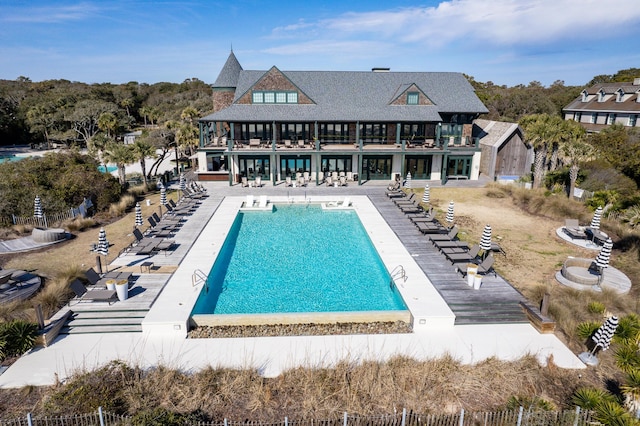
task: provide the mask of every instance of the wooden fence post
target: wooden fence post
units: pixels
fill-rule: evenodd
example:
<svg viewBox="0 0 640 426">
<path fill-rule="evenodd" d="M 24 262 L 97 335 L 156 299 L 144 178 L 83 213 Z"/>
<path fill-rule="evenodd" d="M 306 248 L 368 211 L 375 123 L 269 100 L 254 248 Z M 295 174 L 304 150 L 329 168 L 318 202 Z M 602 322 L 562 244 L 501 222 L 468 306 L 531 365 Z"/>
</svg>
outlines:
<svg viewBox="0 0 640 426">
<path fill-rule="evenodd" d="M 461 408 L 459 423 L 459 426 L 463 426 L 464 424 L 464 412 L 465 414 L 464 408 Z"/>
<path fill-rule="evenodd" d="M 105 426 L 103 415 L 102 407 L 100 405 L 98 408 L 98 413 L 100 422 L 100 426 Z"/>
<path fill-rule="evenodd" d="M 32 417 L 31 418 L 31 413 L 27 413 L 27 420 L 28 426 L 33 426 Z"/>
<path fill-rule="evenodd" d="M 343 426 L 347 426 L 347 421 L 348 415 L 346 411 L 345 410 L 344 415 Z"/>
<path fill-rule="evenodd" d="M 548 311 L 550 294 L 549 293 L 545 293 L 542 300 L 541 305 L 540 311 L 543 316 L 548 316 Z"/>
<path fill-rule="evenodd" d="M 406 408 L 403 408 L 402 415 L 402 419 L 401 426 L 405 426 L 406 424 Z"/>
<path fill-rule="evenodd" d="M 523 406 L 520 406 L 519 411 L 517 422 L 517 425 L 515 426 L 521 426 L 522 422 L 523 412 Z"/>
</svg>

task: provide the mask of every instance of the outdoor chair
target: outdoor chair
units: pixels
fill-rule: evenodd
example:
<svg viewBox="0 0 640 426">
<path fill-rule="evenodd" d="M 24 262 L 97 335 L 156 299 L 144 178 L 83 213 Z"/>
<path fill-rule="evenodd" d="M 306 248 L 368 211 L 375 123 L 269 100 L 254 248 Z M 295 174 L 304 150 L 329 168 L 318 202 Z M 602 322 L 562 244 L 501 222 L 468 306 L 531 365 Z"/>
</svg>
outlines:
<svg viewBox="0 0 640 426">
<path fill-rule="evenodd" d="M 430 235 L 429 238 L 432 243 L 436 241 L 441 241 L 454 240 L 456 237 L 458 233 L 458 228 L 459 227 L 455 226 L 446 234 L 444 234 Z"/>
<path fill-rule="evenodd" d="M 445 248 L 457 248 L 467 250 L 469 250 L 469 246 L 467 242 L 460 241 L 456 240 L 445 240 L 443 241 L 433 241 L 434 246 L 440 250 L 441 251 Z"/>
<path fill-rule="evenodd" d="M 565 219 L 565 223 L 564 232 L 568 235 L 573 239 L 588 239 L 587 235 L 583 229 L 579 225 L 579 221 L 576 219 Z"/>
<path fill-rule="evenodd" d="M 292 181 L 291 176 L 286 176 L 285 182 L 285 186 L 287 187 L 291 187 L 293 185 Z"/>
<path fill-rule="evenodd" d="M 484 275 L 493 270 L 494 276 L 498 276 L 493 268 L 493 266 L 495 259 L 490 253 L 478 266 L 477 274 Z M 461 273 L 464 277 L 467 273 L 467 268 L 465 267 L 457 266 L 456 268 L 457 272 Z"/>
<path fill-rule="evenodd" d="M 110 305 L 112 301 L 115 301 L 116 295 L 116 290 L 112 290 L 100 289 L 88 291 L 87 289 L 81 281 L 75 278 L 70 284 L 71 290 L 75 293 L 76 297 L 68 302 L 70 306 L 72 301 L 79 303 L 83 301 L 92 302 L 109 302 Z"/>
<path fill-rule="evenodd" d="M 409 196 L 398 198 L 391 199 L 396 205 L 397 206 L 404 204 L 412 203 L 416 196 L 416 194 L 412 192 Z"/>
<path fill-rule="evenodd" d="M 414 222 L 415 225 L 421 233 L 426 234 L 443 234 L 447 232 L 447 229 L 438 222 Z"/>
<path fill-rule="evenodd" d="M 473 246 L 468 251 L 461 253 L 450 253 L 443 250 L 443 252 L 448 260 L 452 262 L 452 264 L 465 262 L 468 263 L 474 263 L 479 253 L 480 249 L 479 245 L 477 244 Z"/>
<path fill-rule="evenodd" d="M 247 195 L 243 205 L 244 208 L 252 208 L 254 204 L 254 196 L 252 195 Z"/>
</svg>

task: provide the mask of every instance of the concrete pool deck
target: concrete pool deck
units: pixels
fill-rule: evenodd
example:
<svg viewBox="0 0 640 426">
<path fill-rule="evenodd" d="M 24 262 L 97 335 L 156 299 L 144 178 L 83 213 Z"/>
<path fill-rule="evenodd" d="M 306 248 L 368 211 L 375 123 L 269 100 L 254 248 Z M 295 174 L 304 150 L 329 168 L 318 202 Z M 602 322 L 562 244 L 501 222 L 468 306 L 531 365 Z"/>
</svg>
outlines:
<svg viewBox="0 0 640 426">
<path fill-rule="evenodd" d="M 297 336 L 207 339 L 186 339 L 178 333 L 116 333 L 63 335 L 47 348 L 37 348 L 20 358 L 0 376 L 0 387 L 11 388 L 33 385 L 51 385 L 65 380 L 75 372 L 92 370 L 114 360 L 120 360 L 145 368 L 162 365 L 186 371 L 195 371 L 204 367 L 255 368 L 267 377 L 274 377 L 287 369 L 299 366 L 327 367 L 346 359 L 358 362 L 369 360 L 385 361 L 394 356 L 408 356 L 422 361 L 448 355 L 467 364 L 476 363 L 492 357 L 504 360 L 514 360 L 526 355 L 534 355 L 544 366 L 551 357 L 554 364 L 562 368 L 582 369 L 587 367 L 553 334 L 540 334 L 530 324 L 442 325 L 426 327 L 409 334 L 328 336 Z M 352 198 L 383 193 L 387 182 L 376 185 L 365 185 L 361 187 L 333 188 L 319 187 L 292 191 L 283 187 L 268 187 L 250 190 L 238 187 L 229 187 L 227 183 L 204 183 L 209 193 L 218 197 L 243 197 L 249 193 L 264 193 L 271 197 L 310 196 L 341 200 L 347 195 Z M 198 288 L 191 288 L 192 270 L 185 268 L 182 273 L 186 286 L 172 290 L 166 287 L 160 297 L 186 298 L 191 296 L 183 293 L 190 291 L 197 295 Z M 211 266 L 216 248 L 212 241 L 203 241 L 203 247 L 192 246 L 187 252 L 204 258 Z M 173 262 L 171 253 L 168 257 L 156 255 L 157 262 Z M 178 232 L 176 239 L 193 241 L 199 234 L 183 238 Z M 212 232 L 224 233 L 222 224 Z M 188 250 L 180 245 L 177 255 Z M 163 313 L 159 311 L 148 318 L 159 316 Z M 200 268 L 205 270 L 205 264 L 200 264 Z"/>
</svg>

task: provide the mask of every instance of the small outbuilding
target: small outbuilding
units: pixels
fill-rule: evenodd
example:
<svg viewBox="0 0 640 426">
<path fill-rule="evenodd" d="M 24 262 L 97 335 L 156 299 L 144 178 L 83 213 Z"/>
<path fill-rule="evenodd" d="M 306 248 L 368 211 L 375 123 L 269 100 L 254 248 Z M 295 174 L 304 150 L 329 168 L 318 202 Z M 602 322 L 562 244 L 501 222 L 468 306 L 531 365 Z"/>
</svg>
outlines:
<svg viewBox="0 0 640 426">
<path fill-rule="evenodd" d="M 494 180 L 503 177 L 520 177 L 530 173 L 534 155 L 532 146 L 525 141 L 523 131 L 517 123 L 503 122 L 481 119 L 475 119 L 473 129 L 473 136 L 479 138 L 481 150 L 480 173 Z"/>
</svg>

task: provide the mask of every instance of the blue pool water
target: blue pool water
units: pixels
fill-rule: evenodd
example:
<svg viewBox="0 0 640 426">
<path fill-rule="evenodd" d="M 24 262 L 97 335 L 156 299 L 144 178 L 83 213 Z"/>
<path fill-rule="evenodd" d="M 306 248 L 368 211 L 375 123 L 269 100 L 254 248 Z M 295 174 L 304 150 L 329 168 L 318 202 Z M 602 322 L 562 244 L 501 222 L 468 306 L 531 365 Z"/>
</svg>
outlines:
<svg viewBox="0 0 640 426">
<path fill-rule="evenodd" d="M 105 166 L 101 165 L 97 167 L 99 171 L 104 173 L 106 172 L 111 173 L 115 171 L 117 171 L 117 166 L 107 166 L 106 170 L 105 171 Z"/>
<path fill-rule="evenodd" d="M 0 155 L 0 164 L 7 162 L 14 162 L 22 160 L 25 157 L 20 157 L 13 155 L 4 156 L 6 155 Z"/>
<path fill-rule="evenodd" d="M 192 314 L 213 314 L 375 311 L 380 310 L 407 310 L 398 292 L 390 287 L 390 276 L 370 240 L 356 213 L 349 210 L 323 211 L 319 205 L 276 205 L 274 212 L 255 211 L 239 213 L 209 274 L 209 279 L 194 307 Z"/>
</svg>

